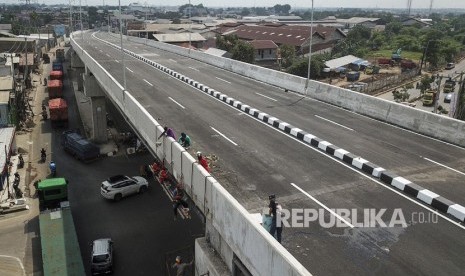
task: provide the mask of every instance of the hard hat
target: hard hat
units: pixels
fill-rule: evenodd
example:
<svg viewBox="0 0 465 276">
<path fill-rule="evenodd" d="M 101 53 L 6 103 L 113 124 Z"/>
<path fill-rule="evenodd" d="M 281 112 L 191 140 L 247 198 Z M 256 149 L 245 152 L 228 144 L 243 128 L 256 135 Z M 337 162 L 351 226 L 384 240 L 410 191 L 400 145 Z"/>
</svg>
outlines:
<svg viewBox="0 0 465 276">
<path fill-rule="evenodd" d="M 201 156 L 203 154 L 199 151 L 197 151 L 196 154 L 197 156 Z"/>
</svg>

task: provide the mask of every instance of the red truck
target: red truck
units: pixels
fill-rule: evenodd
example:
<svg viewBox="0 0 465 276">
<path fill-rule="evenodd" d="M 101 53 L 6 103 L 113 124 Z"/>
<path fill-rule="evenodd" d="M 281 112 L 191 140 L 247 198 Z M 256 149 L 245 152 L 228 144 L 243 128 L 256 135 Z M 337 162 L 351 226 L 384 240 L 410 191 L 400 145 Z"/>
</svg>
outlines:
<svg viewBox="0 0 465 276">
<path fill-rule="evenodd" d="M 63 72 L 61 71 L 51 71 L 50 74 L 50 80 L 62 80 L 63 76 Z"/>
<path fill-rule="evenodd" d="M 68 108 L 67 103 L 64 99 L 60 98 L 57 98 L 49 100 L 48 105 L 49 107 L 50 119 L 52 126 L 65 125 L 67 124 L 68 120 Z"/>
<path fill-rule="evenodd" d="M 393 60 L 389 58 L 379 58 L 378 60 L 378 64 L 381 65 L 391 65 L 393 64 Z"/>
<path fill-rule="evenodd" d="M 58 98 L 62 97 L 63 95 L 63 85 L 61 80 L 50 80 L 48 83 L 48 87 L 49 99 Z"/>
</svg>

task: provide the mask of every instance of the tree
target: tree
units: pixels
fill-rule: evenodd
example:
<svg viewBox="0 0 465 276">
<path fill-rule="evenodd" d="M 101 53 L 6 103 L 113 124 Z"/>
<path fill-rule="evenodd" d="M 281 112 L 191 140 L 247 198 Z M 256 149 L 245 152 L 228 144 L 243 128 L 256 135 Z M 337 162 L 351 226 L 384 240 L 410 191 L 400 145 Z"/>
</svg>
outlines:
<svg viewBox="0 0 465 276">
<path fill-rule="evenodd" d="M 430 89 L 431 89 L 431 83 L 434 81 L 428 76 L 423 76 L 421 79 L 419 86 L 420 92 L 422 94 L 426 91 Z"/>
<path fill-rule="evenodd" d="M 251 44 L 238 40 L 236 44 L 232 50 L 232 59 L 233 59 L 249 63 L 253 63 L 254 62 L 255 50 Z"/>
<path fill-rule="evenodd" d="M 218 35 L 216 38 L 216 47 L 222 50 L 229 52 L 233 49 L 238 42 L 239 40 L 237 36 L 238 35 L 228 35 L 222 36 Z"/>
<path fill-rule="evenodd" d="M 281 57 L 282 66 L 285 68 L 289 67 L 293 62 L 296 56 L 295 49 L 295 47 L 290 45 L 284 44 L 279 47 L 279 50 Z"/>
<path fill-rule="evenodd" d="M 323 55 L 312 55 L 310 70 L 311 73 L 310 76 L 311 79 L 317 79 L 321 78 L 323 68 L 325 67 L 324 62 L 327 56 Z M 287 70 L 288 73 L 296 75 L 303 77 L 308 77 L 308 58 L 299 58 L 294 61 L 294 62 Z"/>
<path fill-rule="evenodd" d="M 403 27 L 401 23 L 397 21 L 389 23 L 388 23 L 385 28 L 385 32 L 390 36 L 399 34 L 402 28 Z"/>
</svg>

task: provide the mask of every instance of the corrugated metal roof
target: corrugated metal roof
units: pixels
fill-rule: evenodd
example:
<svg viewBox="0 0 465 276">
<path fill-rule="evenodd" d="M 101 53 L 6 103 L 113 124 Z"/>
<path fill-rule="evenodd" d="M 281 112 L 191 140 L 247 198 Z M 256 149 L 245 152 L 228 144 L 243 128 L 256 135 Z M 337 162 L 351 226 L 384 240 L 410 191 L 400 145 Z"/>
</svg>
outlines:
<svg viewBox="0 0 465 276">
<path fill-rule="evenodd" d="M 15 128 L 11 127 L 6 127 L 8 128 L 0 128 L 0 145 L 2 146 L 2 150 L 0 150 L 0 168 L 4 168 L 6 163 L 5 148 L 5 144 L 7 147 L 7 151 L 9 151 L 10 146 L 12 143 L 14 138 Z"/>
<path fill-rule="evenodd" d="M 205 41 L 206 39 L 201 35 L 197 33 L 181 33 L 177 34 L 155 34 L 153 35 L 155 39 L 161 42 L 168 42 L 166 43 L 173 42 L 180 42 L 197 41 Z"/>
<path fill-rule="evenodd" d="M 13 76 L 4 76 L 0 77 L 0 91 L 10 91 L 13 89 L 14 85 L 14 81 Z"/>
<path fill-rule="evenodd" d="M 343 57 L 331 60 L 325 62 L 325 66 L 331 68 L 329 69 L 333 69 L 347 65 L 355 61 L 359 60 L 359 58 L 352 55 L 348 55 Z"/>
<path fill-rule="evenodd" d="M 279 47 L 271 40 L 254 40 L 249 42 L 254 48 L 255 49 L 276 49 Z"/>
<path fill-rule="evenodd" d="M 208 54 L 220 57 L 224 56 L 224 55 L 228 52 L 217 48 L 210 48 L 204 51 L 204 52 Z"/>
<path fill-rule="evenodd" d="M 0 91 L 0 104 L 5 104 L 9 103 L 10 93 L 10 91 Z"/>
</svg>

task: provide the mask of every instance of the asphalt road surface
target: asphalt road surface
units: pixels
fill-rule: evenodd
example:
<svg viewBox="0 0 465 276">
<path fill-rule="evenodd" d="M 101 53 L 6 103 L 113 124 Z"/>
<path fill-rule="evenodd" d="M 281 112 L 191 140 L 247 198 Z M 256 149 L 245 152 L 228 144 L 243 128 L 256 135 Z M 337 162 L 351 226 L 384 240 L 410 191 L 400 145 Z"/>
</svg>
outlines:
<svg viewBox="0 0 465 276">
<path fill-rule="evenodd" d="M 219 157 L 218 181 L 251 212 L 257 212 L 267 205 L 267 194 L 277 194 L 279 202 L 286 208 L 338 208 L 355 209 L 362 218 L 364 209 L 387 210 L 382 220 L 389 222 L 396 209 L 401 211 L 406 221 L 405 227 L 370 227 L 358 226 L 342 228 L 326 228 L 320 223 L 311 223 L 306 227 L 284 228 L 283 244 L 309 271 L 317 275 L 355 274 L 360 275 L 435 275 L 439 274 L 460 275 L 465 268 L 462 252 L 465 247 L 463 239 L 464 227 L 445 217 L 426 223 L 415 223 L 417 213 L 428 217 L 432 213 L 421 204 L 333 159 L 234 109 L 139 61 L 126 56 L 127 88 L 154 118 L 161 118 L 161 122 L 173 127 L 178 134 L 182 131 L 188 133 L 194 141 L 193 148 Z M 125 41 L 125 47 L 200 82 L 356 154 L 459 203 L 465 202 L 464 174 L 451 170 L 464 171 L 464 149 L 396 128 L 335 107 L 278 89 L 199 62 L 138 44 Z M 122 74 L 119 51 L 106 45 L 87 34 L 80 45 L 122 84 Z M 106 34 L 96 35 L 117 43 L 116 39 Z M 326 211 L 323 215 L 329 222 L 330 214 Z"/>
<path fill-rule="evenodd" d="M 63 129 L 45 129 L 51 132 L 52 138 L 52 158 L 57 164 L 57 175 L 65 177 L 69 180 L 69 199 L 86 272 L 90 274 L 90 257 L 91 249 L 90 244 L 94 239 L 111 237 L 115 243 L 115 260 L 114 275 L 167 275 L 166 264 L 173 264 L 176 253 L 187 257 L 193 252 L 194 240 L 204 234 L 203 224 L 198 217 L 194 216 L 189 221 L 178 218 L 175 222 L 173 218 L 172 204 L 158 183 L 149 178 L 149 189 L 147 193 L 140 195 L 134 195 L 117 202 L 104 199 L 100 194 L 100 183 L 111 175 L 124 174 L 131 176 L 139 174 L 139 165 L 152 163 L 153 159 L 149 154 L 138 154 L 130 156 L 107 157 L 87 164 L 82 163 L 63 151 L 60 145 L 60 134 Z M 81 124 L 74 97 L 71 93 L 69 81 L 65 80 L 65 98 L 69 104 L 70 129 L 81 128 Z M 121 118 L 114 113 L 113 118 L 118 125 L 125 125 Z"/>
</svg>

